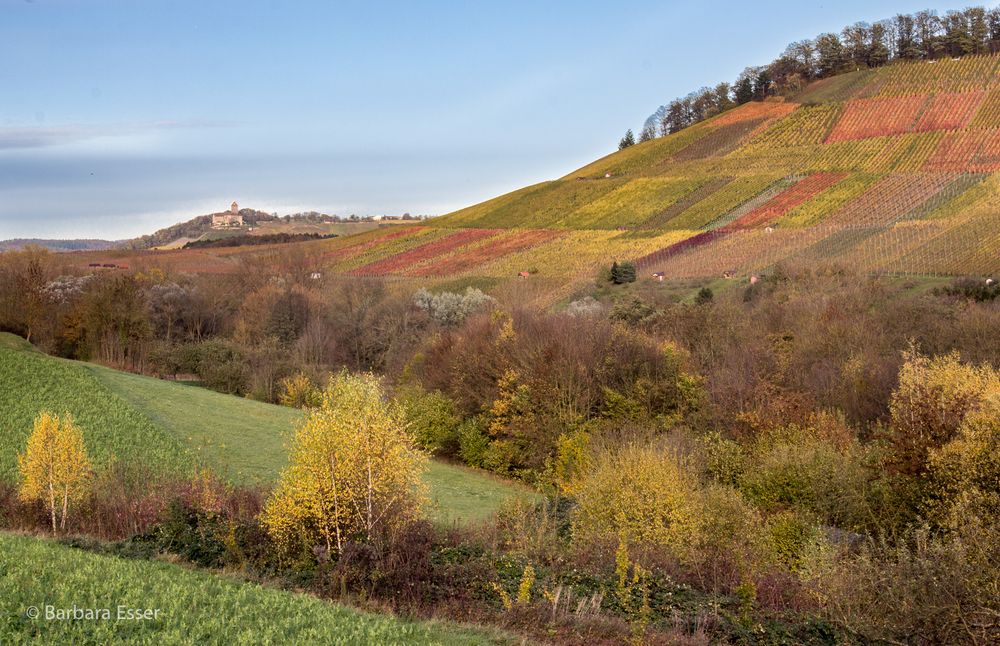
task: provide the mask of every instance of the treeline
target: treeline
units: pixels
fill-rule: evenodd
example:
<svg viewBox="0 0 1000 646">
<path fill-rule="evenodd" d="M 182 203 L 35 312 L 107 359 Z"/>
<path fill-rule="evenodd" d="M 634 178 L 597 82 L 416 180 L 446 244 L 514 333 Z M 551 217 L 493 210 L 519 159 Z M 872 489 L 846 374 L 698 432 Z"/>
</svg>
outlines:
<svg viewBox="0 0 1000 646">
<path fill-rule="evenodd" d="M 210 240 L 196 240 L 186 243 L 183 248 L 216 248 L 273 244 L 277 244 L 313 240 L 317 240 L 337 237 L 337 234 L 302 233 L 295 234 L 291 233 L 273 233 L 275 234 L 251 235 L 240 235 Z"/>
<path fill-rule="evenodd" d="M 670 134 L 731 108 L 752 101 L 761 101 L 770 96 L 786 96 L 794 93 L 812 81 L 856 70 L 877 68 L 896 61 L 918 61 L 1000 52 L 1000 8 L 989 9 L 977 6 L 947 12 L 942 16 L 931 10 L 902 15 L 872 23 L 860 22 L 847 26 L 838 33 L 828 32 L 814 38 L 791 43 L 779 57 L 767 65 L 747 67 L 733 83 L 723 82 L 711 88 L 705 87 L 661 106 L 646 120 L 638 138 L 639 142 Z M 619 144 L 620 148 L 627 147 L 633 139 L 627 135 Z"/>
</svg>

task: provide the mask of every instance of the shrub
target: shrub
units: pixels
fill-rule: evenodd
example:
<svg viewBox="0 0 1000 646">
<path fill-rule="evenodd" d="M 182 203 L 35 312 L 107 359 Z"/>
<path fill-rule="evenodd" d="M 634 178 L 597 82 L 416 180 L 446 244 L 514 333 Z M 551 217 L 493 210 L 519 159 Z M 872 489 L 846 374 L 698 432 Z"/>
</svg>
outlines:
<svg viewBox="0 0 1000 646">
<path fill-rule="evenodd" d="M 318 407 L 322 402 L 322 392 L 317 388 L 306 374 L 300 372 L 293 376 L 281 380 L 281 391 L 279 395 L 279 403 L 285 406 L 303 409 Z"/>
<path fill-rule="evenodd" d="M 236 345 L 222 341 L 211 340 L 190 346 L 183 346 L 179 366 L 197 374 L 206 387 L 221 392 L 232 394 L 242 394 L 246 391 L 248 379 L 247 363 L 242 351 Z"/>
<path fill-rule="evenodd" d="M 763 437 L 752 445 L 738 486 L 750 500 L 765 510 L 774 511 L 793 509 L 818 517 L 824 522 L 842 527 L 858 528 L 865 520 L 865 499 L 869 474 L 865 467 L 860 447 L 854 445 L 842 450 L 827 440 L 813 436 L 806 430 L 783 438 Z"/>
<path fill-rule="evenodd" d="M 895 543 L 883 540 L 869 542 L 854 556 L 831 568 L 814 584 L 829 617 L 865 638 L 894 643 L 925 644 L 994 644 L 1000 627 L 1000 592 L 996 575 L 1000 554 L 1000 533 L 995 526 L 970 517 L 957 532 L 936 535 L 926 528 L 916 529 Z"/>
<path fill-rule="evenodd" d="M 938 288 L 938 292 L 946 295 L 973 300 L 977 302 L 985 302 L 995 300 L 1000 294 L 1000 283 L 995 281 L 987 282 L 981 279 L 967 278 L 960 278 L 952 282 L 952 284 L 942 288 Z"/>
<path fill-rule="evenodd" d="M 997 411 L 990 410 L 969 416 L 960 428 L 955 438 L 938 449 L 931 449 L 929 453 L 927 477 L 930 483 L 925 509 L 930 518 L 941 524 L 952 525 L 956 523 L 956 511 L 964 504 L 974 504 L 979 515 L 991 515 L 1000 514 L 1000 422 Z"/>
<path fill-rule="evenodd" d="M 628 262 L 618 263 L 616 260 L 612 265 L 610 271 L 610 280 L 615 284 L 622 284 L 635 282 L 637 276 L 635 264 Z"/>
<path fill-rule="evenodd" d="M 429 313 L 432 319 L 443 326 L 450 327 L 459 325 L 470 315 L 494 302 L 494 299 L 475 287 L 468 287 L 463 294 L 444 292 L 434 294 L 423 288 L 417 291 L 413 296 L 414 303 L 417 307 Z"/>
<path fill-rule="evenodd" d="M 804 553 L 810 542 L 816 535 L 816 529 L 814 524 L 809 522 L 799 514 L 789 511 L 785 511 L 768 518 L 766 530 L 770 549 L 779 562 L 790 570 L 798 569 Z"/>
<path fill-rule="evenodd" d="M 462 423 L 458 429 L 459 445 L 459 455 L 466 464 L 480 468 L 485 466 L 486 457 L 490 444 L 490 440 L 483 431 L 479 418 L 471 418 Z"/>
<path fill-rule="evenodd" d="M 919 354 L 911 348 L 905 355 L 906 360 L 899 373 L 899 385 L 893 394 L 890 404 L 892 423 L 890 436 L 894 465 L 902 474 L 918 475 L 925 469 L 928 453 L 931 449 L 938 448 L 955 437 L 967 415 L 980 409 L 988 397 L 1000 395 L 1000 376 L 989 366 L 976 367 L 962 364 L 957 353 L 931 358 Z"/>
<path fill-rule="evenodd" d="M 707 476 L 720 483 L 735 487 L 766 514 L 794 510 L 824 523 L 857 530 L 871 523 L 871 507 L 876 504 L 871 477 L 877 474 L 878 449 L 860 445 L 840 416 L 827 413 L 813 413 L 800 424 L 770 425 L 767 420 L 754 420 L 751 425 L 758 435 L 741 443 L 724 437 L 718 432 L 705 435 L 700 440 L 699 447 Z"/>
<path fill-rule="evenodd" d="M 574 517 L 574 533 L 575 537 L 620 538 L 629 543 L 649 543 L 671 547 L 679 554 L 688 551 L 697 528 L 700 509 L 697 478 L 687 460 L 671 450 L 652 446 L 629 445 L 620 449 L 599 454 L 591 471 L 583 475 L 576 487 L 578 505 Z"/>
<path fill-rule="evenodd" d="M 439 455 L 450 456 L 458 455 L 460 451 L 460 432 L 462 421 L 455 409 L 454 403 L 445 395 L 438 391 L 428 393 L 416 386 L 401 391 L 397 396 L 406 413 L 409 426 L 416 442 L 420 447 Z"/>
</svg>

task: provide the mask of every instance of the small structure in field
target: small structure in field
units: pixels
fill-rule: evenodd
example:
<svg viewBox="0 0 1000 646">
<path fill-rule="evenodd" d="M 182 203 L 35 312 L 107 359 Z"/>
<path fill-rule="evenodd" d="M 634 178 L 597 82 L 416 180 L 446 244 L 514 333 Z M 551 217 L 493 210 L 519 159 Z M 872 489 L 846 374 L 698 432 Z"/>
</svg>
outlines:
<svg viewBox="0 0 1000 646">
<path fill-rule="evenodd" d="M 234 201 L 231 205 L 229 211 L 225 212 L 216 213 L 212 215 L 212 228 L 218 229 L 236 227 L 242 227 L 244 223 L 242 215 L 240 216 L 238 204 Z"/>
<path fill-rule="evenodd" d="M 652 278 L 660 282 L 664 281 L 665 277 L 665 276 L 664 272 L 655 272 L 652 274 Z"/>
</svg>

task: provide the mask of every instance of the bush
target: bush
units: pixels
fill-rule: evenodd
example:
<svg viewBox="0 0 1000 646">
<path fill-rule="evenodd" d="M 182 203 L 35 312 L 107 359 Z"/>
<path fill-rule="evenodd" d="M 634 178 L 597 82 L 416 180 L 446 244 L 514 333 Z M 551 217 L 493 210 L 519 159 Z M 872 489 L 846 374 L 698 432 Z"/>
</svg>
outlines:
<svg viewBox="0 0 1000 646">
<path fill-rule="evenodd" d="M 490 441 L 483 431 L 480 422 L 476 417 L 467 420 L 461 424 L 458 431 L 459 441 L 459 455 L 465 463 L 471 466 L 481 468 L 485 467 L 486 456 L 490 445 Z"/>
<path fill-rule="evenodd" d="M 416 386 L 401 391 L 397 397 L 406 412 L 409 427 L 417 444 L 424 449 L 441 456 L 457 456 L 460 451 L 460 432 L 462 421 L 455 409 L 454 403 L 446 396 L 439 391 L 428 393 Z"/>
<path fill-rule="evenodd" d="M 856 449 L 841 451 L 829 443 L 817 438 L 801 437 L 797 439 L 778 441 L 760 441 L 752 449 L 739 484 L 740 490 L 761 509 L 774 512 L 791 509 L 814 515 L 829 524 L 841 527 L 859 528 L 864 521 L 865 497 L 869 475 Z"/>
<path fill-rule="evenodd" d="M 223 341 L 212 340 L 189 346 L 183 346 L 179 363 L 181 368 L 197 374 L 207 388 L 229 394 L 244 394 L 247 388 L 248 378 L 248 369 L 247 362 L 241 350 L 236 345 Z"/>
<path fill-rule="evenodd" d="M 619 264 L 617 261 L 612 264 L 610 271 L 610 279 L 615 284 L 622 284 L 635 282 L 637 277 L 636 268 L 634 264 L 630 262 L 624 262 Z"/>
<path fill-rule="evenodd" d="M 279 395 L 279 403 L 285 406 L 303 409 L 316 407 L 322 404 L 322 391 L 316 387 L 306 374 L 300 372 L 293 376 L 281 380 L 281 391 Z"/>
<path fill-rule="evenodd" d="M 697 477 L 687 460 L 670 449 L 647 446 L 630 445 L 623 448 L 599 454 L 595 459 L 593 467 L 574 487 L 578 504 L 574 516 L 573 535 L 580 538 L 620 538 L 629 543 L 648 543 L 670 547 L 679 554 L 687 553 L 697 530 L 700 507 Z"/>
<path fill-rule="evenodd" d="M 827 524 L 857 530 L 870 524 L 871 488 L 870 451 L 855 440 L 841 418 L 827 414 L 814 414 L 802 425 L 795 424 L 764 429 L 753 439 L 740 443 L 715 433 L 703 436 L 700 446 L 707 475 L 717 481 L 735 487 L 764 512 L 771 513 L 793 510 Z"/>
<path fill-rule="evenodd" d="M 929 481 L 928 499 L 925 503 L 925 510 L 929 518 L 942 525 L 953 525 L 961 520 L 956 512 L 964 505 L 972 504 L 978 507 L 976 513 L 986 516 L 1000 514 L 1000 419 L 996 412 L 974 414 L 966 419 L 955 438 L 940 448 L 930 450 L 927 477 Z"/>
<path fill-rule="evenodd" d="M 894 543 L 883 540 L 870 542 L 855 556 L 832 568 L 815 584 L 822 604 L 830 618 L 865 638 L 895 643 L 922 644 L 994 644 L 1000 631 L 1000 591 L 996 574 L 1000 556 L 1000 534 L 993 518 L 989 524 L 970 517 L 957 532 L 936 535 L 926 528 L 917 529 Z"/>
<path fill-rule="evenodd" d="M 904 475 L 918 475 L 924 471 L 929 451 L 942 446 L 956 436 L 967 415 L 979 411 L 990 398 L 1000 396 L 1000 374 L 987 365 L 976 367 L 962 364 L 957 353 L 931 358 L 919 354 L 911 349 L 906 354 L 906 360 L 899 373 L 899 385 L 893 394 L 890 404 L 892 423 L 890 436 L 894 466 Z"/>
<path fill-rule="evenodd" d="M 441 325 L 448 327 L 453 327 L 459 325 L 470 315 L 494 302 L 494 299 L 478 289 L 469 286 L 464 293 L 460 294 L 446 291 L 437 294 L 433 294 L 427 290 L 422 288 L 415 293 L 413 299 L 415 305 L 420 309 L 429 313 L 432 319 Z"/>
</svg>

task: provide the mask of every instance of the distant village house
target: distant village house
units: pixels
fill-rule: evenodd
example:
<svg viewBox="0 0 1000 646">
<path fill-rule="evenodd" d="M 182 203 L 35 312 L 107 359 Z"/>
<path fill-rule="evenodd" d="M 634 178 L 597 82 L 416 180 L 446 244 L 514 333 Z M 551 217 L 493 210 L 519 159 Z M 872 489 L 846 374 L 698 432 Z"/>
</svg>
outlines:
<svg viewBox="0 0 1000 646">
<path fill-rule="evenodd" d="M 239 214 L 239 208 L 237 202 L 232 202 L 229 212 L 223 212 L 212 214 L 212 228 L 220 228 L 243 227 L 243 216 Z"/>
</svg>

